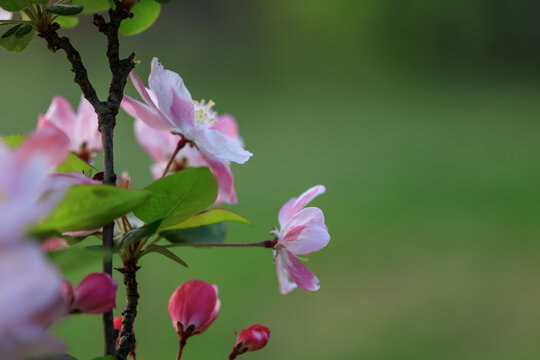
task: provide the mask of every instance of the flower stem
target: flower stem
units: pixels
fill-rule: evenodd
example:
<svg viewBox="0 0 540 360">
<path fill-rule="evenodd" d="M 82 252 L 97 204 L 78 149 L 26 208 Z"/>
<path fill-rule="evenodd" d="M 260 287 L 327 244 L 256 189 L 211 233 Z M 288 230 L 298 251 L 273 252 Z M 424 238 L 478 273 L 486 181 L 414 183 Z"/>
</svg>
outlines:
<svg viewBox="0 0 540 360">
<path fill-rule="evenodd" d="M 185 348 L 187 338 L 183 337 L 185 336 L 180 335 L 179 348 L 177 356 L 177 360 L 181 360 L 181 356 L 183 351 L 184 346 Z"/>
<path fill-rule="evenodd" d="M 187 142 L 183 136 L 178 142 L 177 146 L 175 150 L 169 159 L 169 160 L 162 174 L 161 178 L 165 177 L 165 176 L 169 171 L 173 163 L 175 158 L 178 153 L 188 142 L 188 140 Z"/>
<path fill-rule="evenodd" d="M 175 247 L 187 246 L 196 247 L 258 247 L 273 248 L 276 242 L 272 240 L 266 240 L 266 241 L 247 243 L 179 243 L 162 246 L 166 248 Z"/>
</svg>

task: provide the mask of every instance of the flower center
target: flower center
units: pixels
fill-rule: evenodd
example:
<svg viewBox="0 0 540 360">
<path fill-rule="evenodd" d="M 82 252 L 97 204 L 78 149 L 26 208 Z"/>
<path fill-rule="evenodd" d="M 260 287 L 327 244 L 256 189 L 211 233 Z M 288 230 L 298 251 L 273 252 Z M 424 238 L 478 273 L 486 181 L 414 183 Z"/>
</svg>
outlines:
<svg viewBox="0 0 540 360">
<path fill-rule="evenodd" d="M 211 99 L 206 104 L 204 99 L 200 101 L 193 101 L 195 109 L 195 119 L 196 123 L 203 126 L 208 128 L 216 123 L 216 112 L 211 109 L 215 104 Z"/>
</svg>

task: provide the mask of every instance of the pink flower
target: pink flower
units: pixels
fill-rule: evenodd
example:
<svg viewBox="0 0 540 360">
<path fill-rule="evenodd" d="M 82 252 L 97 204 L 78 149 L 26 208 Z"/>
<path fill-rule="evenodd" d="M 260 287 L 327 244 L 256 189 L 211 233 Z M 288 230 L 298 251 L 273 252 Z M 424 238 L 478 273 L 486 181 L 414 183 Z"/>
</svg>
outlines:
<svg viewBox="0 0 540 360">
<path fill-rule="evenodd" d="M 38 123 L 38 129 L 48 124 L 55 126 L 63 132 L 70 140 L 69 150 L 85 161 L 90 162 L 102 147 L 101 135 L 98 129 L 98 118 L 92 105 L 82 96 L 76 114 L 68 101 L 63 97 L 59 96 L 55 96 L 46 114 L 39 116 Z"/>
<path fill-rule="evenodd" d="M 16 240 L 20 239 L 20 235 L 27 226 L 46 216 L 63 196 L 62 192 L 50 192 L 52 184 L 49 179 L 49 175 L 57 165 L 61 163 L 68 154 L 67 149 L 69 141 L 59 130 L 51 126 L 44 126 L 25 140 L 18 149 L 12 150 L 0 143 L 0 168 L 3 174 L 0 178 L 0 229 L 0 244 L 12 244 Z"/>
<path fill-rule="evenodd" d="M 151 73 L 149 77 L 149 89 L 146 89 L 137 75 L 131 72 L 131 78 L 134 86 L 146 103 L 146 105 L 125 95 L 122 104 L 123 109 L 134 118 L 142 120 L 150 127 L 157 130 L 170 132 L 181 135 L 196 146 L 209 161 L 220 162 L 224 167 L 227 161 L 231 161 L 243 164 L 253 155 L 244 149 L 241 144 L 229 138 L 219 130 L 213 127 L 216 123 L 216 113 L 212 110 L 213 102 L 198 102 L 193 100 L 181 77 L 172 71 L 167 70 L 154 58 L 151 65 Z"/>
<path fill-rule="evenodd" d="M 50 237 L 45 240 L 45 241 L 41 243 L 40 249 L 44 252 L 52 252 L 67 248 L 69 247 L 69 246 L 66 241 L 62 238 L 56 237 Z"/>
<path fill-rule="evenodd" d="M 256 351 L 261 349 L 265 347 L 269 339 L 270 333 L 269 329 L 265 326 L 256 324 L 249 327 L 249 328 L 242 330 L 235 343 L 233 348 L 233 352 L 230 356 L 229 359 L 233 358 L 237 355 L 242 354 L 249 351 Z"/>
<path fill-rule="evenodd" d="M 0 353 L 3 360 L 19 360 L 60 354 L 65 349 L 63 345 L 47 333 L 47 327 L 66 313 L 62 296 L 62 287 L 61 278 L 55 270 L 46 260 L 38 248 L 25 239 L 20 239 L 19 246 L 4 248 L 0 251 Z"/>
<path fill-rule="evenodd" d="M 297 198 L 293 198 L 283 205 L 279 212 L 280 231 L 275 230 L 271 233 L 276 235 L 277 240 L 274 255 L 281 294 L 287 294 L 297 286 L 308 291 L 315 291 L 319 289 L 319 279 L 297 259 L 295 255 L 306 254 L 320 250 L 328 244 L 330 238 L 322 211 L 318 208 L 312 207 L 304 208 L 313 198 L 326 191 L 325 186 L 319 185 L 308 190 Z"/>
<path fill-rule="evenodd" d="M 116 307 L 115 298 L 116 297 L 117 283 L 114 279 L 107 274 L 103 273 L 92 273 L 84 278 L 74 292 L 74 299 L 71 311 L 73 313 L 100 314 L 107 312 Z"/>
<path fill-rule="evenodd" d="M 205 156 L 202 152 L 193 147 L 185 146 L 178 152 L 172 165 L 169 170 L 169 174 L 190 167 L 209 167 L 216 178 L 219 186 L 217 203 L 226 203 L 233 204 L 237 203 L 237 199 L 235 190 L 233 176 L 230 167 L 230 162 L 217 161 L 210 157 Z M 140 119 L 135 119 L 135 132 L 137 139 L 141 145 L 150 155 L 155 162 L 151 168 L 154 179 L 161 177 L 171 156 L 173 155 L 180 137 L 172 133 L 156 130 L 150 127 Z M 238 131 L 238 124 L 232 115 L 225 114 L 218 117 L 215 124 L 211 128 L 219 131 L 228 138 L 242 146 L 242 140 L 239 136 Z"/>
<path fill-rule="evenodd" d="M 191 280 L 176 289 L 170 298 L 168 310 L 174 327 L 181 338 L 185 338 L 203 333 L 217 317 L 220 309 L 221 303 L 218 297 L 218 289 L 216 285 L 212 285 L 200 280 Z"/>
</svg>

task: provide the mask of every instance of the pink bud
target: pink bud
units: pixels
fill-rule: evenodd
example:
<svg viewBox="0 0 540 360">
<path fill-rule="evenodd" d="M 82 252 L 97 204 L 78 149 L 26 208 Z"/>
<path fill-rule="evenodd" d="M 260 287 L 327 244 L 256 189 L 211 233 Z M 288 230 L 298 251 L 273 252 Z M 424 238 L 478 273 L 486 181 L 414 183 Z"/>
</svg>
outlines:
<svg viewBox="0 0 540 360">
<path fill-rule="evenodd" d="M 109 311 L 116 307 L 115 298 L 117 288 L 117 284 L 115 280 L 107 274 L 103 273 L 92 273 L 84 278 L 75 291 L 75 300 L 72 312 L 80 312 L 90 314 L 101 314 Z"/>
<path fill-rule="evenodd" d="M 212 285 L 200 280 L 191 280 L 176 289 L 169 301 L 169 312 L 175 329 L 181 338 L 186 339 L 190 336 L 203 333 L 216 318 L 219 312 L 221 303 L 218 297 L 218 289 L 216 285 Z"/>
<path fill-rule="evenodd" d="M 68 309 L 72 309 L 74 303 L 75 297 L 75 289 L 71 282 L 67 281 L 66 279 L 62 279 L 62 296 L 64 300 L 65 305 Z"/>
<path fill-rule="evenodd" d="M 51 252 L 63 249 L 70 247 L 69 246 L 65 240 L 61 238 L 57 237 L 53 237 L 46 239 L 40 246 L 42 251 L 47 252 Z"/>
<path fill-rule="evenodd" d="M 268 341 L 270 335 L 270 331 L 266 326 L 260 325 L 253 325 L 248 328 L 243 330 L 242 330 L 236 341 L 234 345 L 233 353 L 242 354 L 248 351 L 256 351 L 264 348 Z"/>
</svg>

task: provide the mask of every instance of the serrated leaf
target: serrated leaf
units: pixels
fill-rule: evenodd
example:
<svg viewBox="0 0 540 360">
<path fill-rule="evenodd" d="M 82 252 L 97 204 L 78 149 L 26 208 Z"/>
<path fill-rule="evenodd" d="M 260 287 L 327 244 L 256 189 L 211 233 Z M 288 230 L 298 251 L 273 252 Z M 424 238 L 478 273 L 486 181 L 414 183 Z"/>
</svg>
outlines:
<svg viewBox="0 0 540 360">
<path fill-rule="evenodd" d="M 61 26 L 61 28 L 68 29 L 75 27 L 78 23 L 79 21 L 78 17 L 70 16 L 57 16 L 54 20 L 54 22 L 59 23 L 57 24 Z"/>
<path fill-rule="evenodd" d="M 145 30 L 151 26 L 157 19 L 160 13 L 161 5 L 157 2 L 153 0 L 142 0 L 134 6 L 131 11 L 135 15 L 131 18 L 123 20 L 119 29 L 120 33 L 124 35 L 134 35 L 139 33 Z"/>
<path fill-rule="evenodd" d="M 180 223 L 167 228 L 164 228 L 163 231 L 185 229 L 199 227 L 212 224 L 229 221 L 234 222 L 239 222 L 251 225 L 250 221 L 244 217 L 230 210 L 217 208 L 196 215 Z"/>
<path fill-rule="evenodd" d="M 30 6 L 33 4 L 46 4 L 50 1 L 48 0 L 0 0 L 0 7 L 8 11 L 17 11 Z"/>
<path fill-rule="evenodd" d="M 166 228 L 179 223 L 202 211 L 214 203 L 217 196 L 217 183 L 214 177 L 208 168 L 190 168 L 165 177 L 157 180 L 145 188 L 154 194 L 140 207 L 134 211 L 135 215 L 144 222 L 149 223 L 162 219 L 161 228 Z"/>
<path fill-rule="evenodd" d="M 0 38 L 0 47 L 1 47 L 8 51 L 15 52 L 21 52 L 25 50 L 33 38 L 35 32 L 31 25 L 25 25 L 16 29 L 15 36 L 12 35 L 4 37 L 7 32 Z M 12 27 L 8 32 L 13 29 Z"/>
<path fill-rule="evenodd" d="M 156 233 L 160 225 L 160 221 L 156 221 L 128 232 L 119 236 L 115 237 L 114 242 L 114 251 L 118 251 L 129 245 L 141 240 L 144 238 L 151 236 Z"/>
<path fill-rule="evenodd" d="M 169 258 L 170 259 L 187 268 L 188 267 L 187 263 L 186 263 L 176 255 L 169 250 L 161 246 L 153 244 L 149 244 L 151 245 L 146 246 L 144 250 L 143 254 L 141 257 L 145 255 L 153 252 L 158 253 Z"/>
<path fill-rule="evenodd" d="M 90 14 L 105 11 L 111 8 L 111 3 L 107 0 L 72 0 L 70 4 L 75 5 L 81 5 L 84 7 L 82 12 L 80 13 L 83 14 Z"/>
<path fill-rule="evenodd" d="M 48 253 L 47 254 L 48 259 L 57 266 L 62 273 L 69 271 L 78 269 L 78 268 L 100 262 L 103 258 L 104 252 L 91 251 L 87 249 L 78 247 L 72 247 Z"/>
<path fill-rule="evenodd" d="M 108 223 L 139 206 L 152 194 L 148 191 L 123 189 L 107 185 L 85 185 L 81 186 L 74 186 L 69 189 L 66 196 L 53 213 L 33 229 L 34 232 L 38 232 L 55 230 L 62 231 L 71 231 L 95 229 Z"/>
<path fill-rule="evenodd" d="M 161 232 L 160 235 L 170 242 L 174 244 L 197 243 L 220 243 L 224 241 L 226 236 L 226 227 L 224 223 L 218 223 L 216 224 L 208 225 L 195 228 L 179 230 L 173 230 Z"/>
<path fill-rule="evenodd" d="M 53 14 L 65 16 L 73 16 L 78 14 L 82 12 L 84 6 L 80 5 L 64 4 L 55 4 L 46 8 L 46 11 Z"/>
</svg>

